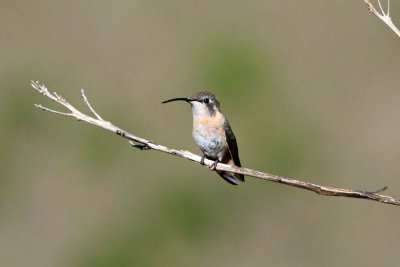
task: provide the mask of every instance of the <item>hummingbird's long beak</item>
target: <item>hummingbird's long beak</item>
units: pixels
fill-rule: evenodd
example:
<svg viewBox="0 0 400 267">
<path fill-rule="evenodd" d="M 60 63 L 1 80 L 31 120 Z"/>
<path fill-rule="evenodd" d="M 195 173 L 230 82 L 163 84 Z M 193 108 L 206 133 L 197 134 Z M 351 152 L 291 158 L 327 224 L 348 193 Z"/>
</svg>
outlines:
<svg viewBox="0 0 400 267">
<path fill-rule="evenodd" d="M 183 101 L 188 102 L 192 101 L 191 99 L 187 98 L 172 98 L 174 99 L 170 99 L 162 102 L 162 104 L 175 101 Z"/>
</svg>

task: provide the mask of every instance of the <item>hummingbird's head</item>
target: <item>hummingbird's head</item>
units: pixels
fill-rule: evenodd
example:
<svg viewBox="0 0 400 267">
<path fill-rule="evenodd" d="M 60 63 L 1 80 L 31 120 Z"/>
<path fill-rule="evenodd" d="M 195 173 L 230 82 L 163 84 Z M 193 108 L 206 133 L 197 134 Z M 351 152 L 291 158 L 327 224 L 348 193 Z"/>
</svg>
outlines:
<svg viewBox="0 0 400 267">
<path fill-rule="evenodd" d="M 168 100 L 162 102 L 162 103 L 166 103 L 174 101 L 185 101 L 191 104 L 192 110 L 193 115 L 196 116 L 202 117 L 211 116 L 215 116 L 216 113 L 220 111 L 220 104 L 216 97 L 212 93 L 205 91 L 203 91 L 195 94 L 188 98 L 175 98 Z"/>
</svg>

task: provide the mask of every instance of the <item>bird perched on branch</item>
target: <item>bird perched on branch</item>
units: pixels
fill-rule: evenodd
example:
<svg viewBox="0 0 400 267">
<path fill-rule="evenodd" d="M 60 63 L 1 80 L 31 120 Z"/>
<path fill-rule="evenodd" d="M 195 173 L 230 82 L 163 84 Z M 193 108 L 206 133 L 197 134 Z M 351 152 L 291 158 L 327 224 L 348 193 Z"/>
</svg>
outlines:
<svg viewBox="0 0 400 267">
<path fill-rule="evenodd" d="M 228 121 L 220 110 L 220 104 L 216 97 L 212 93 L 204 91 L 205 92 L 200 92 L 188 98 L 175 98 L 164 101 L 161 103 L 166 103 L 174 101 L 183 101 L 187 102 L 191 105 L 193 118 L 193 130 L 192 134 L 195 141 L 204 154 L 200 163 L 204 164 L 204 159 L 206 158 L 214 161 L 212 168 L 214 170 L 219 162 L 226 164 L 233 165 L 241 167 L 236 139 Z M 244 175 L 223 171 L 216 171 L 226 181 L 233 185 L 237 185 L 244 181 Z"/>
</svg>

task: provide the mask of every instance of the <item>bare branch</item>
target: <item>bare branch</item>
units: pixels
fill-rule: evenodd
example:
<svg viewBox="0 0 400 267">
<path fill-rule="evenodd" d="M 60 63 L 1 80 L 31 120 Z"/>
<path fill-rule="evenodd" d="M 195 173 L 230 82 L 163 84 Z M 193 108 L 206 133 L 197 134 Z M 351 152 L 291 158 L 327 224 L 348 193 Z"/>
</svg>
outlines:
<svg viewBox="0 0 400 267">
<path fill-rule="evenodd" d="M 82 97 L 85 102 L 96 117 L 94 118 L 84 114 L 69 104 L 66 100 L 55 93 L 51 94 L 44 85 L 32 81 L 32 87 L 45 96 L 60 104 L 68 109 L 71 113 L 65 113 L 48 109 L 40 105 L 34 105 L 43 110 L 62 115 L 66 115 L 99 127 L 112 132 L 124 138 L 129 140 L 132 146 L 141 150 L 147 150 L 151 149 L 184 158 L 201 164 L 201 156 L 192 153 L 188 151 L 172 149 L 155 143 L 155 142 L 142 138 L 123 130 L 109 122 L 102 119 L 94 110 L 90 105 L 86 97 Z M 400 199 L 386 195 L 378 194 L 387 189 L 386 186 L 376 191 L 372 192 L 364 190 L 356 190 L 330 187 L 311 183 L 275 175 L 254 170 L 242 167 L 239 167 L 218 163 L 214 170 L 233 172 L 265 180 L 280 183 L 299 188 L 305 189 L 321 195 L 330 196 L 338 196 L 354 198 L 367 199 L 387 204 L 400 205 Z M 213 167 L 213 161 L 205 159 L 204 164 L 211 168 Z"/>
<path fill-rule="evenodd" d="M 394 24 L 390 16 L 390 0 L 388 0 L 387 9 L 387 10 L 386 14 L 381 4 L 380 0 L 378 0 L 378 2 L 379 8 L 381 12 L 377 11 L 377 10 L 372 4 L 370 1 L 371 0 L 364 0 L 364 1 L 368 8 L 370 12 L 376 16 L 384 22 L 391 30 L 395 32 L 398 37 L 400 37 L 400 31 Z"/>
</svg>

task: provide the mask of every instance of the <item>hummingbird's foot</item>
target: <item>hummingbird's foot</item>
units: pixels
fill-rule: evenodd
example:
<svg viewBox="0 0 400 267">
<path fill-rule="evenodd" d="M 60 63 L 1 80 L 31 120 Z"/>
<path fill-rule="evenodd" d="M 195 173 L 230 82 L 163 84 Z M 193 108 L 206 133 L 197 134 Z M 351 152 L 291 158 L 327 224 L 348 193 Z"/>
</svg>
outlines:
<svg viewBox="0 0 400 267">
<path fill-rule="evenodd" d="M 211 172 L 212 171 L 216 170 L 217 164 L 219 163 L 217 159 L 216 161 L 214 161 L 210 167 Z"/>
<path fill-rule="evenodd" d="M 210 170 L 213 171 L 216 169 L 218 162 L 219 164 L 218 160 L 214 161 L 210 166 Z M 200 164 L 202 165 L 206 165 L 205 162 L 204 163 L 206 157 L 204 155 L 201 157 Z"/>
<path fill-rule="evenodd" d="M 205 158 L 204 154 L 201 158 L 200 163 L 201 165 L 205 165 L 204 161 L 205 159 Z"/>
</svg>

